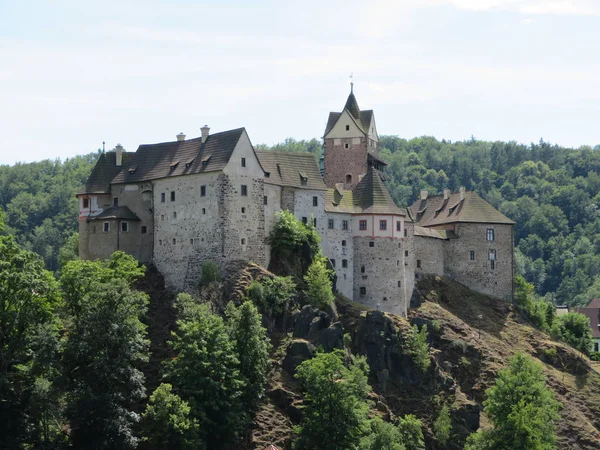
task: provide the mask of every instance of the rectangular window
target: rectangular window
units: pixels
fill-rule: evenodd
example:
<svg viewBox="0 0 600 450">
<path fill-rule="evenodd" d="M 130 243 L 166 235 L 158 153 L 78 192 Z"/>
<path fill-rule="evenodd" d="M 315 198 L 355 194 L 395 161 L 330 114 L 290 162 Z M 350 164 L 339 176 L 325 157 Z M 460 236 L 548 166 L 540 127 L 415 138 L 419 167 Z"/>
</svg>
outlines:
<svg viewBox="0 0 600 450">
<path fill-rule="evenodd" d="M 404 232 L 404 237 L 407 237 L 407 230 L 405 227 Z"/>
<path fill-rule="evenodd" d="M 328 219 L 328 229 L 333 229 L 334 227 L 334 219 Z"/>
<path fill-rule="evenodd" d="M 342 268 L 347 268 L 348 266 L 348 261 L 347 259 L 343 259 L 342 262 Z"/>
<path fill-rule="evenodd" d="M 400 232 L 401 230 L 401 223 L 402 222 L 398 221 L 396 223 L 396 231 Z"/>
<path fill-rule="evenodd" d="M 190 238 L 190 245 L 193 245 L 194 243 L 194 239 L 192 238 Z"/>
<path fill-rule="evenodd" d="M 118 197 L 114 197 L 113 200 L 113 205 L 114 207 L 118 207 L 119 205 L 119 201 Z"/>
<path fill-rule="evenodd" d="M 313 196 L 313 206 L 318 206 L 318 198 L 317 196 Z"/>
<path fill-rule="evenodd" d="M 89 208 L 89 200 L 88 198 L 84 198 L 83 201 L 83 208 L 85 209 Z"/>
<path fill-rule="evenodd" d="M 380 220 L 380 230 L 383 231 L 387 230 L 387 220 Z"/>
<path fill-rule="evenodd" d="M 343 248 L 344 247 L 345 247 L 347 243 L 346 240 L 342 240 L 341 244 Z"/>
<path fill-rule="evenodd" d="M 371 247 L 371 248 L 375 246 L 375 245 L 374 241 L 370 241 L 369 243 L 369 247 Z"/>
<path fill-rule="evenodd" d="M 330 259 L 331 266 L 334 268 L 336 267 L 336 260 L 334 259 Z"/>
<path fill-rule="evenodd" d="M 246 158 L 242 157 L 241 160 L 241 167 L 246 167 Z"/>
<path fill-rule="evenodd" d="M 175 221 L 177 218 L 177 212 L 173 212 L 172 217 Z"/>
<path fill-rule="evenodd" d="M 361 268 L 361 273 L 365 273 L 366 269 L 364 265 L 362 265 Z"/>
<path fill-rule="evenodd" d="M 142 227 L 141 225 L 141 234 L 147 234 L 147 226 L 143 225 Z"/>
<path fill-rule="evenodd" d="M 173 244 L 176 244 L 176 238 L 173 238 L 172 241 Z"/>
<path fill-rule="evenodd" d="M 171 191 L 170 196 L 170 198 L 172 202 L 175 201 L 175 191 Z"/>
<path fill-rule="evenodd" d="M 421 260 L 417 260 L 416 263 L 417 268 L 420 269 L 421 267 Z"/>
<path fill-rule="evenodd" d="M 489 250 L 489 252 L 488 256 L 489 260 L 496 260 L 496 251 L 494 250 Z"/>
<path fill-rule="evenodd" d="M 348 220 L 343 220 L 342 223 L 342 230 L 348 230 Z"/>
<path fill-rule="evenodd" d="M 488 228 L 486 232 L 486 240 L 489 241 L 494 241 L 494 229 L 492 228 Z"/>
<path fill-rule="evenodd" d="M 360 294 L 361 296 L 365 296 L 366 294 L 366 287 L 360 287 Z"/>
<path fill-rule="evenodd" d="M 110 230 L 110 223 L 108 222 L 104 222 L 103 225 L 103 231 L 105 232 L 109 232 Z"/>
<path fill-rule="evenodd" d="M 206 214 L 206 208 L 202 208 L 202 214 Z"/>
<path fill-rule="evenodd" d="M 161 203 L 164 203 L 166 200 L 166 193 L 162 192 L 164 193 L 161 193 Z"/>
<path fill-rule="evenodd" d="M 241 208 L 241 213 L 244 214 L 246 213 L 246 208 L 244 207 Z"/>
<path fill-rule="evenodd" d="M 495 266 L 496 264 L 495 260 L 490 260 L 490 268 L 491 270 L 495 270 Z"/>
<path fill-rule="evenodd" d="M 247 239 L 243 238 L 241 240 L 241 245 L 246 245 L 246 240 Z"/>
<path fill-rule="evenodd" d="M 241 196 L 247 196 L 247 185 L 241 185 Z"/>
<path fill-rule="evenodd" d="M 405 250 L 405 257 L 408 257 L 408 252 L 409 251 Z"/>
<path fill-rule="evenodd" d="M 315 218 L 313 218 L 313 225 L 316 229 L 317 225 L 317 219 Z"/>
<path fill-rule="evenodd" d="M 469 259 L 470 261 L 474 261 L 475 259 L 475 251 L 471 250 L 470 252 L 469 250 Z"/>
<path fill-rule="evenodd" d="M 122 221 L 121 224 L 121 231 L 124 232 L 128 232 L 129 230 L 128 222 L 126 221 Z"/>
<path fill-rule="evenodd" d="M 206 196 L 206 186 L 204 185 L 203 184 L 200 188 L 200 194 L 202 197 Z"/>
<path fill-rule="evenodd" d="M 308 222 L 307 217 L 302 217 L 302 223 L 305 225 L 307 225 Z"/>
<path fill-rule="evenodd" d="M 264 205 L 268 205 L 268 197 L 265 195 L 263 198 L 263 203 Z"/>
<path fill-rule="evenodd" d="M 345 149 L 348 149 L 349 148 L 349 144 L 347 143 L 345 143 L 344 146 Z"/>
<path fill-rule="evenodd" d="M 162 239 L 159 239 L 159 245 L 162 245 Z"/>
<path fill-rule="evenodd" d="M 400 287 L 401 287 L 401 281 L 397 281 L 397 286 Z"/>
<path fill-rule="evenodd" d="M 161 221 L 164 221 L 164 214 L 161 214 Z"/>
<path fill-rule="evenodd" d="M 350 125 L 346 125 L 346 131 L 349 131 L 350 129 Z"/>
<path fill-rule="evenodd" d="M 359 229 L 362 230 L 367 230 L 367 221 L 365 220 L 360 220 L 359 225 Z"/>
</svg>

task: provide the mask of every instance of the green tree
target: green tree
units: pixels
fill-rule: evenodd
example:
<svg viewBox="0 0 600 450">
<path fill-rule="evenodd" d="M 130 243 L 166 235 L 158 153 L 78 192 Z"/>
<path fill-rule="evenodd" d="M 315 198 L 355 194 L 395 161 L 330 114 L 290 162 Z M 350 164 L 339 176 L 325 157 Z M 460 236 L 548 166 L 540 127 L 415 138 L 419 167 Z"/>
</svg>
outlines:
<svg viewBox="0 0 600 450">
<path fill-rule="evenodd" d="M 176 394 L 172 392 L 172 386 L 166 382 L 157 387 L 150 397 L 142 418 L 142 448 L 154 450 L 203 450 L 205 446 L 198 436 L 198 422 L 191 417 L 191 407 Z"/>
<path fill-rule="evenodd" d="M 291 277 L 274 276 L 269 278 L 265 278 L 260 281 L 255 280 L 250 284 L 246 290 L 246 295 L 265 312 L 269 316 L 282 314 L 287 304 L 291 301 L 295 294 L 296 289 L 296 285 Z"/>
<path fill-rule="evenodd" d="M 411 357 L 415 366 L 423 373 L 427 372 L 431 365 L 431 361 L 429 357 L 429 350 L 427 326 L 423 325 L 419 331 L 418 325 L 414 325 L 407 329 L 405 336 L 405 346 L 408 353 Z"/>
<path fill-rule="evenodd" d="M 434 432 L 436 439 L 441 446 L 444 447 L 446 446 L 450 439 L 452 430 L 452 426 L 450 414 L 448 406 L 444 405 L 441 409 L 433 425 Z"/>
<path fill-rule="evenodd" d="M 480 449 L 493 449 L 504 450 L 515 449 L 548 450 L 555 448 L 556 430 L 556 422 L 559 417 L 560 404 L 546 385 L 546 378 L 542 372 L 541 366 L 535 362 L 532 358 L 521 353 L 517 354 L 510 358 L 508 367 L 499 372 L 495 385 L 486 391 L 487 398 L 484 402 L 484 411 L 494 425 L 493 429 L 485 431 L 480 431 L 469 437 L 465 449 L 469 450 Z"/>
<path fill-rule="evenodd" d="M 325 447 L 331 450 L 344 450 L 355 447 L 368 431 L 368 423 L 367 416 L 368 410 L 367 395 L 370 389 L 367 380 L 368 367 L 364 358 L 357 358 L 346 367 L 344 363 L 344 353 L 340 349 L 330 353 L 320 353 L 312 359 L 303 362 L 297 369 L 295 377 L 301 381 L 305 392 L 305 405 L 302 423 L 297 429 L 298 437 L 296 441 L 296 449 L 312 449 Z"/>
<path fill-rule="evenodd" d="M 335 298 L 332 291 L 331 269 L 330 271 L 326 265 L 326 260 L 324 256 L 318 255 L 308 269 L 304 279 L 306 285 L 305 294 L 310 304 L 318 308 L 323 308 L 331 304 Z"/>
<path fill-rule="evenodd" d="M 585 354 L 589 354 L 593 347 L 593 338 L 589 318 L 581 313 L 571 312 L 558 317 L 557 320 L 556 332 L 561 340 Z"/>
<path fill-rule="evenodd" d="M 384 422 L 381 418 L 377 416 L 370 421 L 370 433 L 360 440 L 359 450 L 404 450 L 406 449 L 402 442 L 402 437 L 398 428 L 390 422 Z"/>
<path fill-rule="evenodd" d="M 65 294 L 69 315 L 62 345 L 62 356 L 67 392 L 67 416 L 71 430 L 70 436 L 73 446 L 80 449 L 133 448 L 138 442 L 133 432 L 133 426 L 139 419 L 134 407 L 145 395 L 144 378 L 140 368 L 148 358 L 148 343 L 146 339 L 146 327 L 141 320 L 147 311 L 147 296 L 130 288 L 134 273 L 139 273 L 138 263 L 130 256 L 116 253 L 110 261 L 70 261 L 65 267 L 60 281 Z"/>
<path fill-rule="evenodd" d="M 3 235 L 4 227 L 0 216 L 0 432 L 3 448 L 18 448 L 22 445 L 38 448 L 46 448 L 50 445 L 56 431 L 53 418 L 56 407 L 53 382 L 56 374 L 55 358 L 56 354 L 59 322 L 55 312 L 60 303 L 58 287 L 52 275 L 45 268 L 40 256 L 22 249 L 11 235 Z"/>
<path fill-rule="evenodd" d="M 66 239 L 63 246 L 60 248 L 58 256 L 58 265 L 60 269 L 65 266 L 67 262 L 79 259 L 79 252 L 78 248 L 79 244 L 79 237 L 78 233 L 74 233 Z"/>
<path fill-rule="evenodd" d="M 177 301 L 188 300 L 184 306 L 178 305 L 182 312 L 177 324 L 177 329 L 173 334 L 170 345 L 177 357 L 165 363 L 165 379 L 175 386 L 178 394 L 191 407 L 191 416 L 198 420 L 200 436 L 209 449 L 236 441 L 247 424 L 247 417 L 244 411 L 243 398 L 245 383 L 240 371 L 240 362 L 237 354 L 235 342 L 230 335 L 229 330 L 221 317 L 211 312 L 208 304 L 195 304 L 191 298 L 179 296 Z"/>
<path fill-rule="evenodd" d="M 422 424 L 420 420 L 413 415 L 407 415 L 402 418 L 400 418 L 398 427 L 401 437 L 402 442 L 407 450 L 425 450 L 424 438 L 422 430 Z"/>
<path fill-rule="evenodd" d="M 246 380 L 243 398 L 247 410 L 255 409 L 264 393 L 267 382 L 270 363 L 269 356 L 271 345 L 265 329 L 261 324 L 262 318 L 255 305 L 249 301 L 245 301 L 237 309 L 231 301 L 228 305 L 226 312 L 229 319 L 230 334 L 234 341 L 240 364 L 240 374 Z"/>
</svg>

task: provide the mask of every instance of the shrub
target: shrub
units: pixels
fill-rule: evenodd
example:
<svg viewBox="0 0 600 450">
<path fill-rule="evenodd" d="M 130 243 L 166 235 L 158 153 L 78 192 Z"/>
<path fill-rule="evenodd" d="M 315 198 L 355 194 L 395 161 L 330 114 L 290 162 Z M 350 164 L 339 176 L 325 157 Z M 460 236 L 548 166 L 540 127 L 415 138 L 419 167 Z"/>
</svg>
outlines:
<svg viewBox="0 0 600 450">
<path fill-rule="evenodd" d="M 591 351 L 593 344 L 591 329 L 588 317 L 579 313 L 571 312 L 561 316 L 557 320 L 557 329 L 561 340 L 587 355 Z"/>
<path fill-rule="evenodd" d="M 444 447 L 445 447 L 449 440 L 451 435 L 452 428 L 451 419 L 448 406 L 444 405 L 440 411 L 433 425 L 435 436 L 437 441 Z"/>
<path fill-rule="evenodd" d="M 324 256 L 319 254 L 310 266 L 304 278 L 306 285 L 305 293 L 310 304 L 317 308 L 322 308 L 331 304 L 335 298 L 332 291 L 332 282 L 331 277 L 332 271 L 327 268 L 326 264 L 326 260 Z"/>
<path fill-rule="evenodd" d="M 398 427 L 404 445 L 407 450 L 425 450 L 424 438 L 422 430 L 422 423 L 415 415 L 407 415 L 402 418 L 400 418 Z"/>
<path fill-rule="evenodd" d="M 600 352 L 598 352 L 592 351 L 594 352 L 590 352 L 589 356 L 592 361 L 600 361 Z"/>
<path fill-rule="evenodd" d="M 427 341 L 428 337 L 427 326 L 423 325 L 420 332 L 416 324 L 408 329 L 405 338 L 405 344 L 407 352 L 411 357 L 415 366 L 424 374 L 429 368 L 431 364 L 429 357 L 429 346 Z"/>
<path fill-rule="evenodd" d="M 461 352 L 461 353 L 466 354 L 469 344 L 465 341 L 461 339 L 455 339 L 450 342 L 450 346 L 451 348 Z"/>
<path fill-rule="evenodd" d="M 219 267 L 215 262 L 211 261 L 206 261 L 201 264 L 200 285 L 205 286 L 214 282 L 221 282 L 221 271 Z"/>
<path fill-rule="evenodd" d="M 289 303 L 295 294 L 296 286 L 291 276 L 285 277 L 275 276 L 272 278 L 265 278 L 262 282 L 262 296 L 259 304 L 263 307 L 264 311 L 269 315 L 273 314 L 278 315 L 283 313 L 285 305 Z"/>
<path fill-rule="evenodd" d="M 469 368 L 471 365 L 472 364 L 470 360 L 464 356 L 461 356 L 459 360 L 459 365 L 464 368 Z"/>
<path fill-rule="evenodd" d="M 439 320 L 436 319 L 431 321 L 431 327 L 433 332 L 438 335 L 441 334 L 442 330 L 442 324 L 440 320 Z"/>
</svg>

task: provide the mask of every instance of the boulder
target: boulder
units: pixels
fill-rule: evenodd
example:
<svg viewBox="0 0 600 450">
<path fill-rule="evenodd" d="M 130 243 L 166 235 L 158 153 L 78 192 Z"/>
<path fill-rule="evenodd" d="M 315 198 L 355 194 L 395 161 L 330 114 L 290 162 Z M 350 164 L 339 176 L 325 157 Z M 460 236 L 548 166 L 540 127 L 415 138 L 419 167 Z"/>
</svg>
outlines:
<svg viewBox="0 0 600 450">
<path fill-rule="evenodd" d="M 285 370 L 292 375 L 294 375 L 296 368 L 304 361 L 312 358 L 315 355 L 316 347 L 306 340 L 297 339 L 292 341 L 287 348 L 286 354 L 282 365 Z"/>
<path fill-rule="evenodd" d="M 336 322 L 321 332 L 318 337 L 315 344 L 318 348 L 318 346 L 322 347 L 325 352 L 330 352 L 337 348 L 338 349 L 343 349 L 343 327 L 341 322 Z"/>
</svg>

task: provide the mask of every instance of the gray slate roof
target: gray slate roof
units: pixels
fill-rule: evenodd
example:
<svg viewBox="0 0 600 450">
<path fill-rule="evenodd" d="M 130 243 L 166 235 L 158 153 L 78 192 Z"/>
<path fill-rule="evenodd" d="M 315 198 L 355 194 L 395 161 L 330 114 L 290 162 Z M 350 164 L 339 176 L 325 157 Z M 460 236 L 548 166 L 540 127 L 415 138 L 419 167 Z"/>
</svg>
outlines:
<svg viewBox="0 0 600 450">
<path fill-rule="evenodd" d="M 140 145 L 127 164 L 123 166 L 123 170 L 114 177 L 111 183 L 132 183 L 176 176 L 218 171 L 223 169 L 227 164 L 236 145 L 245 129 L 240 128 L 232 130 L 209 135 L 204 145 L 201 138 L 163 143 Z"/>
<path fill-rule="evenodd" d="M 289 186 L 297 188 L 321 190 L 325 190 L 326 187 L 321 176 L 319 167 L 312 153 L 281 152 L 265 150 L 255 152 L 264 171 L 269 173 L 269 177 L 265 178 L 265 182 L 283 186 Z M 306 184 L 302 184 L 302 177 L 306 177 Z"/>
<path fill-rule="evenodd" d="M 373 118 L 373 110 L 367 110 L 361 111 L 359 107 L 355 96 L 351 90 L 351 92 L 342 112 L 330 112 L 329 115 L 325 131 L 323 136 L 327 135 L 335 125 L 345 109 L 348 111 L 358 127 L 363 133 L 368 134 L 370 129 Z"/>
<path fill-rule="evenodd" d="M 418 200 L 409 208 L 411 216 L 418 225 L 424 227 L 461 222 L 474 223 L 486 223 L 507 224 L 514 225 L 515 222 L 508 218 L 484 200 L 477 193 L 470 191 L 465 191 L 463 200 L 461 202 L 459 193 L 452 194 L 446 200 L 441 196 L 437 196 L 429 197 L 425 200 Z"/>
<path fill-rule="evenodd" d="M 127 167 L 128 161 L 131 159 L 132 153 L 123 152 L 122 165 L 121 167 L 116 166 L 116 151 L 109 151 L 100 155 L 90 175 L 84 188 L 80 190 L 79 194 L 97 194 L 110 193 L 110 184 L 113 178 L 120 172 L 123 167 Z"/>
<path fill-rule="evenodd" d="M 121 206 L 117 207 L 112 207 L 105 210 L 100 214 L 95 216 L 91 216 L 88 220 L 107 220 L 112 219 L 135 220 L 140 220 L 137 215 L 130 210 L 127 206 Z"/>
</svg>

